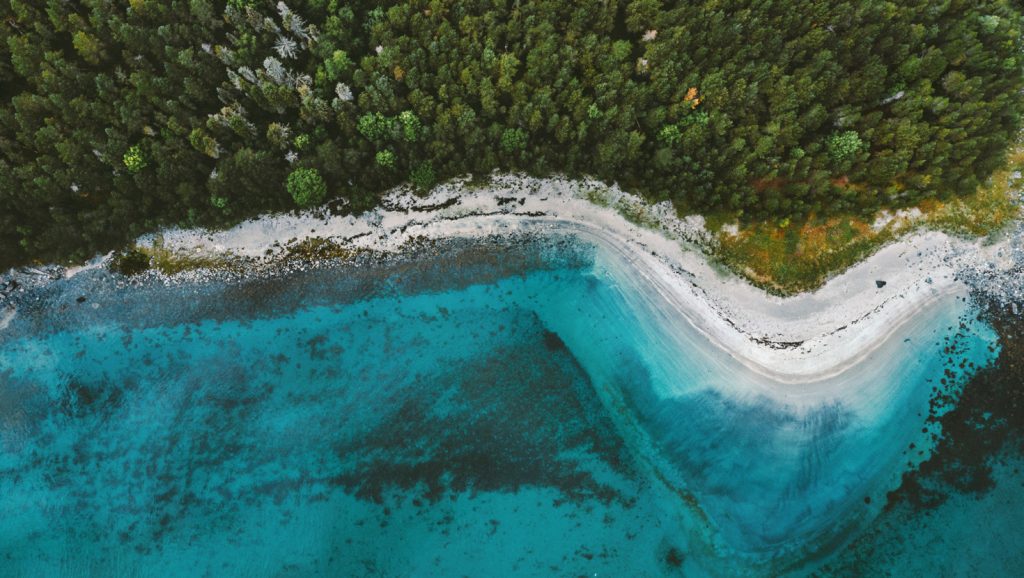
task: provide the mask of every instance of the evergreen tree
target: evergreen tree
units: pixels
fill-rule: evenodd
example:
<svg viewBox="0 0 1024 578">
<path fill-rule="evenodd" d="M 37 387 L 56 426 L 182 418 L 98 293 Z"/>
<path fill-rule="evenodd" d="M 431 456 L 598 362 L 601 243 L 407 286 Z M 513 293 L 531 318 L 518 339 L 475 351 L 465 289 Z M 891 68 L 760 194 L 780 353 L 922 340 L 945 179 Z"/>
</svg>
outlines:
<svg viewBox="0 0 1024 578">
<path fill-rule="evenodd" d="M 0 264 L 85 257 L 163 225 L 223 225 L 254 214 L 322 203 L 329 195 L 344 195 L 353 210 L 370 209 L 384 189 L 407 179 L 421 189 L 460 173 L 512 169 L 544 174 L 594 175 L 687 210 L 741 210 L 750 217 L 777 218 L 835 211 L 864 211 L 973 192 L 1001 163 L 1019 131 L 1022 103 L 1021 4 L 992 0 L 933 2 L 929 0 L 705 0 L 685 3 L 660 0 L 520 0 L 419 0 L 378 2 L 329 0 L 140 0 L 124 1 L 9 0 L 0 5 Z"/>
</svg>

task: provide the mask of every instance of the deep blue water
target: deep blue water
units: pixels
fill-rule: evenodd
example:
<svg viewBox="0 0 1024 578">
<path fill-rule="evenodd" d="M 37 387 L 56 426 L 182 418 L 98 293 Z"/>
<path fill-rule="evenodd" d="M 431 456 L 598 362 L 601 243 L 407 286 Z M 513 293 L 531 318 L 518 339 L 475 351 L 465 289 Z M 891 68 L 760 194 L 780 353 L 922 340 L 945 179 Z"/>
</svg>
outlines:
<svg viewBox="0 0 1024 578">
<path fill-rule="evenodd" d="M 764 575 L 811 570 L 872 525 L 902 473 L 928 455 L 937 429 L 927 416 L 944 410 L 930 403 L 937 391 L 953 394 L 974 368 L 987 366 L 998 353 L 992 328 L 973 318 L 966 302 L 943 302 L 900 331 L 842 385 L 863 393 L 792 405 L 763 394 L 759 378 L 695 333 L 666 325 L 592 246 L 565 240 L 528 242 L 512 248 L 455 246 L 438 255 L 376 266 L 340 267 L 268 278 L 191 284 L 126 286 L 110 273 L 92 272 L 35 291 L 0 338 L 0 576 L 580 576 Z"/>
</svg>

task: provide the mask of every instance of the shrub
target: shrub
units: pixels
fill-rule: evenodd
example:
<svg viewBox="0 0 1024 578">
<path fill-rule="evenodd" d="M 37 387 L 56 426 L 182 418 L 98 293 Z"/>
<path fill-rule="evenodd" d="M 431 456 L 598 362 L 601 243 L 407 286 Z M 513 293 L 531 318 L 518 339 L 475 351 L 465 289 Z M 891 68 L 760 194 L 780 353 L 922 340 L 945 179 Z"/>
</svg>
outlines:
<svg viewBox="0 0 1024 578">
<path fill-rule="evenodd" d="M 419 190 L 429 190 L 436 182 L 436 177 L 432 165 L 428 162 L 424 162 L 417 165 L 410 174 L 409 178 L 412 184 Z"/>
<path fill-rule="evenodd" d="M 353 64 L 344 50 L 335 50 L 329 58 L 324 63 L 326 73 L 329 80 L 334 81 L 341 77 L 345 72 L 351 68 Z"/>
<path fill-rule="evenodd" d="M 130 249 L 115 256 L 110 266 L 112 270 L 126 276 L 130 276 L 138 274 L 148 270 L 150 266 L 150 259 L 148 255 L 136 249 Z"/>
<path fill-rule="evenodd" d="M 391 119 L 378 112 L 364 114 L 358 120 L 357 129 L 363 136 L 372 141 L 380 141 L 391 134 L 393 125 Z"/>
<path fill-rule="evenodd" d="M 384 168 L 394 168 L 396 159 L 395 153 L 389 150 L 377 151 L 375 158 L 377 165 Z"/>
<path fill-rule="evenodd" d="M 510 153 L 526 149 L 527 135 L 524 130 L 519 128 L 513 129 L 509 128 L 504 130 L 501 136 L 501 146 L 503 150 Z"/>
<path fill-rule="evenodd" d="M 147 166 L 147 162 L 142 153 L 142 151 L 139 145 L 132 145 L 125 153 L 123 157 L 123 162 L 129 172 L 136 173 L 138 172 Z"/>
<path fill-rule="evenodd" d="M 320 204 L 326 196 L 327 188 L 325 182 L 316 169 L 310 168 L 300 168 L 291 172 L 287 178 L 286 187 L 298 207 L 307 207 Z"/>
<path fill-rule="evenodd" d="M 672 124 L 663 127 L 658 134 L 658 140 L 670 146 L 677 144 L 682 139 L 682 133 L 677 125 Z"/>
<path fill-rule="evenodd" d="M 312 141 L 310 135 L 306 134 L 298 134 L 293 140 L 294 147 L 298 150 L 303 150 L 309 147 Z"/>
<path fill-rule="evenodd" d="M 829 157 L 834 161 L 838 163 L 842 163 L 852 159 L 863 149 L 863 142 L 857 132 L 853 131 L 847 131 L 831 135 L 827 140 L 826 145 Z"/>
<path fill-rule="evenodd" d="M 419 136 L 422 129 L 421 123 L 417 116 L 411 111 L 404 111 L 399 114 L 398 119 L 401 125 L 403 139 L 407 142 L 414 142 Z"/>
</svg>

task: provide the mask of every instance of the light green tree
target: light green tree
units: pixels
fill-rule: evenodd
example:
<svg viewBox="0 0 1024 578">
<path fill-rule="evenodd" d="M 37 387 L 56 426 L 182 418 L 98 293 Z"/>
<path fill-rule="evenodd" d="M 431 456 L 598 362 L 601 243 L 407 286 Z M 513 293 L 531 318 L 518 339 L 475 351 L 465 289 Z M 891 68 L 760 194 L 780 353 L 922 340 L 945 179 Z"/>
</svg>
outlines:
<svg viewBox="0 0 1024 578">
<path fill-rule="evenodd" d="M 510 153 L 520 151 L 526 148 L 527 140 L 527 134 L 523 129 L 517 128 L 509 128 L 504 130 L 501 136 L 501 146 L 503 150 Z"/>
<path fill-rule="evenodd" d="M 83 31 L 76 31 L 72 37 L 72 44 L 81 57 L 87 62 L 96 66 L 102 60 L 104 52 L 102 43 L 95 37 Z"/>
<path fill-rule="evenodd" d="M 378 166 L 389 169 L 394 168 L 396 159 L 395 153 L 390 150 L 381 150 L 376 153 L 375 159 Z"/>
<path fill-rule="evenodd" d="M 391 134 L 393 125 L 392 120 L 378 112 L 363 114 L 358 120 L 357 129 L 363 136 L 372 141 L 380 141 Z"/>
<path fill-rule="evenodd" d="M 298 207 L 307 207 L 319 204 L 324 200 L 327 190 L 326 183 L 315 168 L 299 168 L 291 172 L 287 178 L 286 187 Z"/>
<path fill-rule="evenodd" d="M 661 142 L 671 146 L 676 144 L 682 139 L 682 133 L 677 125 L 671 124 L 663 127 L 659 132 L 657 139 Z"/>
<path fill-rule="evenodd" d="M 418 117 L 411 111 L 406 110 L 400 113 L 398 118 L 402 131 L 402 138 L 407 142 L 413 142 L 417 140 L 422 129 L 422 125 Z"/>
<path fill-rule="evenodd" d="M 837 163 L 843 163 L 853 159 L 863 148 L 863 142 L 856 131 L 846 131 L 832 134 L 826 141 L 826 147 L 830 158 Z"/>
<path fill-rule="evenodd" d="M 139 145 L 133 145 L 127 150 L 123 156 L 123 163 L 131 173 L 137 173 L 147 166 L 147 162 Z"/>
</svg>

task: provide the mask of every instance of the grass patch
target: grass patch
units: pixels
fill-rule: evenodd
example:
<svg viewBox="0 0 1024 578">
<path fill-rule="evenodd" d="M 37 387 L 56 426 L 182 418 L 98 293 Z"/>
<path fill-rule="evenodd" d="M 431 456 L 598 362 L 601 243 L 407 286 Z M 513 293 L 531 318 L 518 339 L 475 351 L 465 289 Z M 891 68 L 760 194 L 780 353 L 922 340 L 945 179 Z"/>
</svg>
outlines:
<svg viewBox="0 0 1024 578">
<path fill-rule="evenodd" d="M 651 206 L 642 201 L 636 200 L 632 200 L 624 196 L 615 205 L 616 211 L 628 221 L 643 228 L 654 229 L 660 229 L 660 221 L 652 213 Z"/>
<path fill-rule="evenodd" d="M 896 237 L 893 226 L 876 231 L 864 222 L 853 218 L 812 219 L 800 226 L 780 227 L 773 223 L 752 225 L 741 228 L 736 235 L 721 234 L 717 236 L 717 256 L 732 270 L 747 278 L 756 285 L 776 294 L 790 294 L 814 289 L 822 284 L 828 277 L 853 265 Z"/>
<path fill-rule="evenodd" d="M 943 231 L 953 235 L 976 238 L 993 235 L 1004 229 L 1021 216 L 1021 190 L 1024 180 L 1017 176 L 1024 167 L 1024 147 L 1019 147 L 1010 155 L 1006 168 L 994 174 L 989 183 L 973 194 L 944 202 L 929 200 L 915 207 L 919 211 L 905 211 L 879 226 L 873 227 L 871 222 L 857 216 L 838 216 L 825 219 L 813 217 L 801 224 L 758 223 L 743 225 L 734 235 L 724 231 L 724 217 L 720 215 L 707 222 L 716 242 L 711 251 L 726 267 L 764 289 L 780 295 L 793 294 L 818 288 L 829 278 L 871 255 L 884 245 L 914 230 L 924 228 Z"/>
<path fill-rule="evenodd" d="M 167 275 L 174 275 L 182 272 L 200 269 L 240 271 L 242 266 L 232 254 L 206 254 L 199 252 L 174 251 L 165 247 L 162 238 L 157 237 L 152 245 L 141 245 L 131 247 L 116 255 L 110 266 L 112 270 L 128 276 L 136 275 L 149 270 L 155 270 Z"/>
<path fill-rule="evenodd" d="M 173 275 L 183 272 L 201 269 L 216 270 L 233 270 L 239 268 L 228 255 L 205 255 L 201 253 L 189 253 L 181 251 L 174 251 L 156 245 L 152 247 L 139 247 L 139 251 L 149 256 L 151 269 L 157 270 L 166 275 Z"/>
<path fill-rule="evenodd" d="M 922 209 L 925 214 L 924 222 L 931 228 L 941 230 L 953 235 L 964 237 L 978 237 L 990 235 L 1005 228 L 1021 215 L 1021 192 L 1024 181 L 1019 175 L 1024 168 L 1024 146 L 1015 150 L 1008 158 L 1007 167 L 993 175 L 989 183 L 970 196 L 958 198 L 945 202 L 933 200 L 923 204 Z"/>
<path fill-rule="evenodd" d="M 161 239 L 157 237 L 152 245 L 134 246 L 119 253 L 112 261 L 110 267 L 114 271 L 130 277 L 151 270 L 155 270 L 169 276 L 184 272 L 202 269 L 218 271 L 244 272 L 249 267 L 256 265 L 256 261 L 229 253 L 192 252 L 184 250 L 172 250 L 165 247 Z M 328 239 L 317 237 L 291 243 L 285 247 L 283 252 L 274 258 L 274 262 L 289 263 L 300 262 L 304 263 L 333 260 L 352 260 L 364 249 L 353 249 Z"/>
<path fill-rule="evenodd" d="M 611 198 L 612 196 L 609 190 L 605 188 L 590 188 L 583 192 L 583 196 L 590 202 L 601 207 L 609 207 L 612 201 Z"/>
<path fill-rule="evenodd" d="M 661 229 L 661 223 L 652 210 L 652 206 L 646 202 L 626 195 L 617 194 L 605 187 L 589 188 L 582 192 L 582 197 L 596 206 L 613 209 L 628 221 L 641 227 L 652 229 Z"/>
<path fill-rule="evenodd" d="M 705 219 L 705 227 L 708 232 L 714 234 L 721 232 L 725 226 L 735 223 L 737 220 L 737 214 L 734 212 L 715 212 L 704 215 Z M 680 215 L 681 217 L 685 215 Z"/>
<path fill-rule="evenodd" d="M 115 255 L 110 265 L 110 269 L 125 276 L 132 276 L 140 274 L 146 271 L 150 268 L 150 256 L 136 248 L 132 248 L 121 252 Z"/>
<path fill-rule="evenodd" d="M 320 237 L 305 239 L 287 246 L 285 260 L 313 261 L 326 260 L 348 260 L 355 256 L 357 252 L 331 240 Z"/>
</svg>

